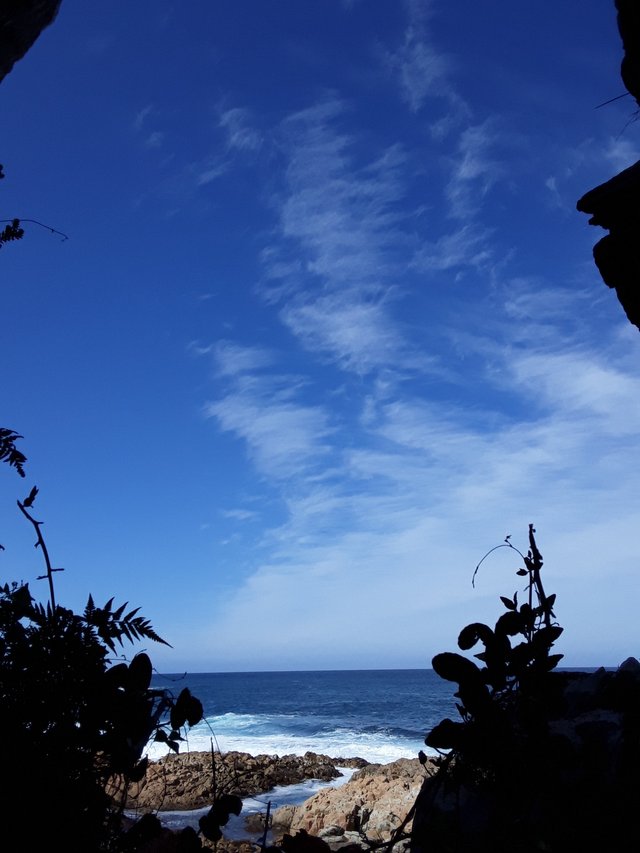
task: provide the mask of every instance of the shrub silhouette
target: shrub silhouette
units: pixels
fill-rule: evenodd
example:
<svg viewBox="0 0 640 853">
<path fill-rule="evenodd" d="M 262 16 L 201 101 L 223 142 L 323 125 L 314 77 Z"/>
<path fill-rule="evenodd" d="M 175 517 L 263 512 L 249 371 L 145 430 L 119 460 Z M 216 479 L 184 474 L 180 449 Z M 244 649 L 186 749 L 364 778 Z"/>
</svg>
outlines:
<svg viewBox="0 0 640 853">
<path fill-rule="evenodd" d="M 443 720 L 425 737 L 426 745 L 448 752 L 441 757 L 438 774 L 426 780 L 416 802 L 411 844 L 412 853 L 462 851 L 466 853 L 531 853 L 545 851 L 627 849 L 622 839 L 638 832 L 633 824 L 634 778 L 640 754 L 640 665 L 632 658 L 616 672 L 599 670 L 595 673 L 554 671 L 562 656 L 550 651 L 562 631 L 554 616 L 555 595 L 546 596 L 541 580 L 542 559 L 530 524 L 528 554 L 522 555 L 524 566 L 516 573 L 528 579 L 526 600 L 519 605 L 517 596 L 500 598 L 506 609 L 493 629 L 482 623 L 472 623 L 459 632 L 458 647 L 465 652 L 482 643 L 485 649 L 474 656 L 483 666 L 457 653 L 442 653 L 433 658 L 433 669 L 442 677 L 457 684 L 459 721 Z M 502 547 L 513 547 L 508 540 Z"/>
<path fill-rule="evenodd" d="M 113 598 L 100 608 L 90 596 L 82 614 L 56 604 L 51 561 L 41 531 L 41 524 L 31 513 L 38 491 L 35 486 L 17 508 L 34 528 L 45 565 L 50 594 L 47 605 L 35 601 L 27 583 L 8 583 L 0 587 L 0 741 L 2 745 L 4 783 L 1 801 L 4 828 L 14 828 L 14 849 L 29 851 L 57 846 L 72 853 L 136 851 L 161 830 L 158 818 L 147 814 L 131 828 L 123 817 L 128 785 L 144 778 L 148 760 L 141 756 L 152 737 L 177 752 L 185 730 L 202 720 L 202 704 L 185 687 L 176 699 L 169 690 L 151 688 L 152 664 L 146 652 L 137 653 L 130 662 L 115 657 L 125 644 L 146 639 L 169 645 L 156 632 L 150 622 L 125 603 L 115 608 Z M 217 840 L 230 812 L 240 813 L 241 800 L 224 796 L 221 803 L 215 802 L 200 831 L 205 837 Z M 0 457 L 23 477 L 26 459 L 14 443 L 22 436 L 4 427 L 0 432 Z M 190 831 L 181 839 L 185 850 L 202 849 L 198 835 Z"/>
</svg>

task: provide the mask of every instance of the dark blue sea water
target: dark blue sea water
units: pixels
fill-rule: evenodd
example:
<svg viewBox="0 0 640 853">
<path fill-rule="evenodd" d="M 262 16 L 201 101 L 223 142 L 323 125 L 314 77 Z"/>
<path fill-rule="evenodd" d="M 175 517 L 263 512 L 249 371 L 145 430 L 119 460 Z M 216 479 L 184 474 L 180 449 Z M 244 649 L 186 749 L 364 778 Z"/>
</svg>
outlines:
<svg viewBox="0 0 640 853">
<path fill-rule="evenodd" d="M 169 688 L 176 694 L 185 686 L 203 702 L 205 720 L 191 730 L 181 751 L 209 750 L 213 741 L 214 747 L 224 752 L 235 750 L 258 754 L 302 754 L 311 751 L 337 757 L 361 757 L 372 762 L 387 763 L 401 757 L 413 758 L 424 745 L 425 734 L 445 716 L 457 717 L 453 696 L 455 686 L 426 670 L 392 670 L 226 673 L 156 676 L 153 685 Z M 165 753 L 168 748 L 155 746 L 150 751 L 152 758 Z"/>
</svg>

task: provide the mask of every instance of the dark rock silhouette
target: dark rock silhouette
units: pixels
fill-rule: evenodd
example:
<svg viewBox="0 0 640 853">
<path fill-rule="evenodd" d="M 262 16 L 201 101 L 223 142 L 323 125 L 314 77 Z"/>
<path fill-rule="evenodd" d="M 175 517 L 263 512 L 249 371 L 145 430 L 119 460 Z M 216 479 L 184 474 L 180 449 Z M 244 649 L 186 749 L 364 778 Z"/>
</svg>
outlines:
<svg viewBox="0 0 640 853">
<path fill-rule="evenodd" d="M 624 56 L 621 65 L 621 74 L 624 85 L 640 107 L 640 8 L 636 0 L 616 0 L 618 28 L 623 42 Z"/>
<path fill-rule="evenodd" d="M 610 232 L 594 246 L 593 253 L 595 262 L 605 284 L 616 291 L 619 300 L 630 322 L 640 329 L 640 161 L 587 193 L 577 202 L 577 210 L 590 214 L 589 224 L 601 226 Z"/>
<path fill-rule="evenodd" d="M 590 224 L 601 226 L 610 232 L 593 247 L 594 260 L 605 284 L 616 291 L 619 300 L 630 322 L 640 329 L 640 161 L 609 180 L 589 191 L 578 200 L 577 210 L 591 215 Z M 626 88 L 640 107 L 640 6 L 636 0 L 616 0 L 618 27 L 623 44 L 624 54 L 621 64 L 621 77 Z"/>
<path fill-rule="evenodd" d="M 61 4 L 61 0 L 22 0 L 18 3 L 13 0 L 0 0 L 0 82 L 11 71 L 15 63 L 23 57 L 32 46 L 40 35 L 42 31 L 54 21 Z"/>
</svg>

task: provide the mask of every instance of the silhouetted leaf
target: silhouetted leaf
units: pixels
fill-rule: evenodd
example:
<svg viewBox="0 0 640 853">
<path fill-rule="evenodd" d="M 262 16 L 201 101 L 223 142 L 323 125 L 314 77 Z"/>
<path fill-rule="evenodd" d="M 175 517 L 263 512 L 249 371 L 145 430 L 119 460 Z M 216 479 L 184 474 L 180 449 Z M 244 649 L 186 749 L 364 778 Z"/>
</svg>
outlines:
<svg viewBox="0 0 640 853">
<path fill-rule="evenodd" d="M 187 723 L 191 726 L 195 725 L 202 719 L 203 709 L 201 702 L 193 696 L 188 688 L 184 688 L 179 695 L 177 700 L 170 713 L 170 721 L 173 729 L 179 729 Z"/>
<path fill-rule="evenodd" d="M 201 721 L 203 717 L 203 706 L 200 700 L 191 695 L 186 709 L 187 713 L 186 719 L 189 726 L 192 727 Z"/>
<path fill-rule="evenodd" d="M 119 620 L 121 617 L 128 602 L 125 602 L 124 604 L 120 606 L 117 610 L 113 612 L 112 617 L 115 620 Z"/>
<path fill-rule="evenodd" d="M 465 734 L 466 724 L 452 721 L 446 718 L 434 727 L 425 738 L 425 744 L 436 749 L 451 749 L 458 750 L 462 747 L 465 740 Z"/>
<path fill-rule="evenodd" d="M 213 803 L 208 816 L 219 826 L 226 825 L 231 814 L 239 816 L 242 809 L 242 800 L 237 796 L 228 794 L 224 794 Z"/>
<path fill-rule="evenodd" d="M 24 437 L 14 431 L 6 428 L 0 428 L 0 461 L 6 461 L 10 466 L 15 468 L 20 477 L 25 478 L 24 465 L 27 462 L 26 458 L 15 446 L 15 441 Z"/>
<path fill-rule="evenodd" d="M 501 601 L 508 610 L 515 610 L 517 606 L 516 602 L 504 596 L 500 596 Z"/>
<path fill-rule="evenodd" d="M 138 782 L 145 776 L 148 766 L 148 759 L 149 758 L 145 757 L 129 772 L 128 777 L 131 782 Z"/>
<path fill-rule="evenodd" d="M 476 665 L 468 659 L 458 654 L 445 652 L 437 655 L 432 660 L 432 665 L 434 670 L 438 675 L 446 680 L 460 683 L 466 679 L 471 678 L 480 679 L 480 671 Z"/>
<path fill-rule="evenodd" d="M 532 639 L 532 644 L 536 650 L 548 649 L 563 632 L 561 627 L 552 625 L 539 629 Z"/>
<path fill-rule="evenodd" d="M 479 641 L 483 642 L 485 645 L 490 642 L 494 635 L 492 630 L 486 625 L 482 623 L 473 623 L 463 628 L 458 637 L 458 645 L 461 650 L 469 650 Z"/>
<path fill-rule="evenodd" d="M 206 839 L 215 843 L 222 838 L 222 833 L 218 824 L 210 811 L 210 812 L 200 818 L 199 823 L 200 830 Z"/>
<path fill-rule="evenodd" d="M 129 667 L 129 677 L 128 675 L 129 686 L 133 689 L 141 691 L 146 690 L 149 686 L 152 675 L 152 665 L 149 656 L 145 653 L 139 653 L 133 659 Z"/>
<path fill-rule="evenodd" d="M 514 611 L 509 611 L 501 616 L 496 623 L 496 634 L 500 633 L 511 636 L 520 633 L 525 626 L 522 614 Z"/>
<path fill-rule="evenodd" d="M 114 687 L 124 687 L 129 673 L 129 668 L 126 663 L 119 663 L 109 668 L 105 673 L 105 678 L 110 685 Z"/>
</svg>

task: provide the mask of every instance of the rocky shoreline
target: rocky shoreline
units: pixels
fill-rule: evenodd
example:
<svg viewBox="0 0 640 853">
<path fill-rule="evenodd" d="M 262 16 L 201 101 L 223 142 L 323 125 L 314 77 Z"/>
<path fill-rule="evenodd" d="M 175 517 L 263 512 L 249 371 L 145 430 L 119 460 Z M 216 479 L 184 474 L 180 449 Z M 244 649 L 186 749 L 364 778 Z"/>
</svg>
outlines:
<svg viewBox="0 0 640 853">
<path fill-rule="evenodd" d="M 337 787 L 326 787 L 299 805 L 282 806 L 273 812 L 271 836 L 275 843 L 285 835 L 304 833 L 322 838 L 334 851 L 353 843 L 387 841 L 404 823 L 403 832 L 411 829 L 407 818 L 425 777 L 435 772 L 435 766 L 429 759 L 424 765 L 417 759 L 401 759 L 388 764 L 372 764 L 360 758 L 339 759 L 310 752 L 302 756 L 252 755 L 240 752 L 220 753 L 198 752 L 180 755 L 172 754 L 150 764 L 144 780 L 132 786 L 126 801 L 127 810 L 139 814 L 153 812 L 162 817 L 162 811 L 189 811 L 210 806 L 216 794 L 229 793 L 245 798 L 267 793 L 275 787 L 295 784 L 310 780 L 333 781 L 341 775 L 341 767 L 358 768 L 349 780 Z M 264 830 L 264 815 L 251 814 L 245 822 L 248 840 Z"/>
</svg>

